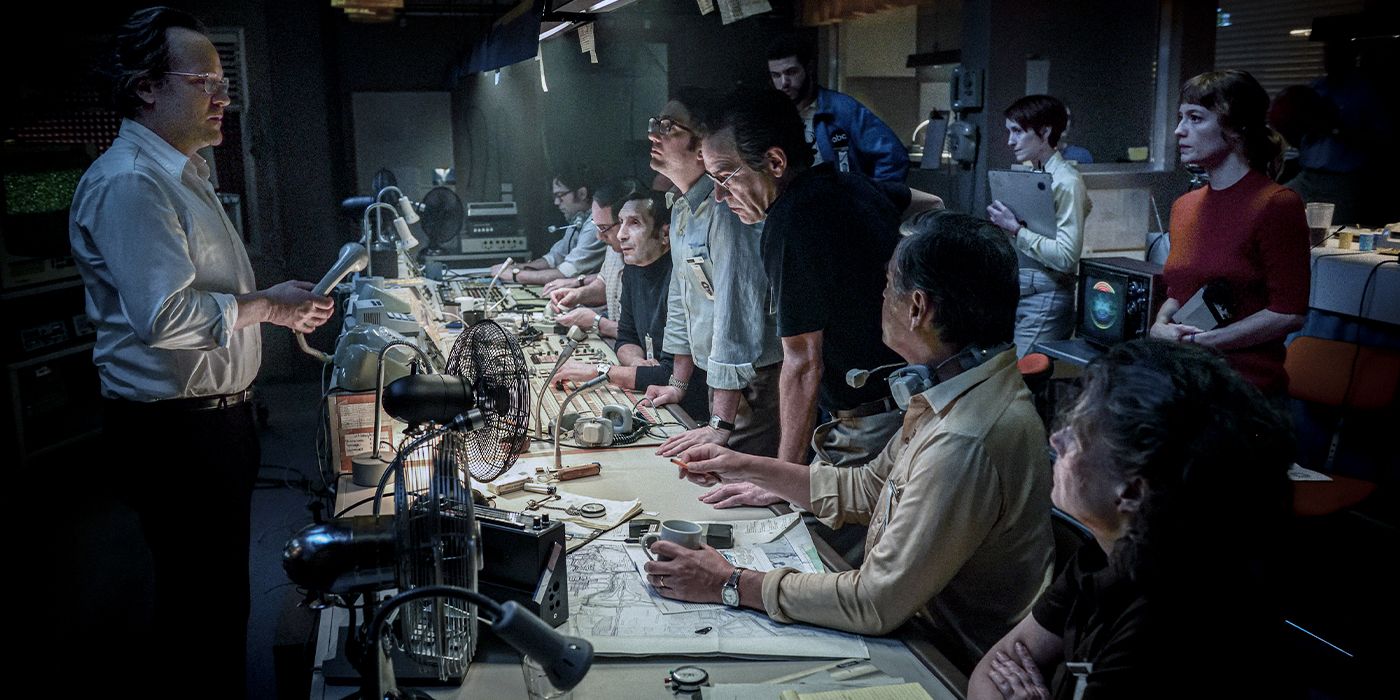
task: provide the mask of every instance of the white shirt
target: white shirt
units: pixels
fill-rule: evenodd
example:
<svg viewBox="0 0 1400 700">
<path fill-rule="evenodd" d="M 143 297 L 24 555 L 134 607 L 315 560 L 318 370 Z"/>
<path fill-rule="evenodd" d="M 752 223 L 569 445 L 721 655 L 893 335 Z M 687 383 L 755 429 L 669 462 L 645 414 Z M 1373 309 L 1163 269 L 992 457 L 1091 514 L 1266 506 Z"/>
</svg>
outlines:
<svg viewBox="0 0 1400 700">
<path fill-rule="evenodd" d="M 198 155 L 187 157 L 154 132 L 134 121 L 124 120 L 117 140 L 86 172 L 77 187 L 70 214 L 70 244 L 86 288 L 87 312 L 98 328 L 94 356 L 105 397 L 144 401 L 228 394 L 248 388 L 260 369 L 261 341 L 258 323 L 233 332 L 238 310 L 235 295 L 256 291 L 253 272 L 241 239 L 221 207 L 210 182 L 208 164 Z"/>
</svg>

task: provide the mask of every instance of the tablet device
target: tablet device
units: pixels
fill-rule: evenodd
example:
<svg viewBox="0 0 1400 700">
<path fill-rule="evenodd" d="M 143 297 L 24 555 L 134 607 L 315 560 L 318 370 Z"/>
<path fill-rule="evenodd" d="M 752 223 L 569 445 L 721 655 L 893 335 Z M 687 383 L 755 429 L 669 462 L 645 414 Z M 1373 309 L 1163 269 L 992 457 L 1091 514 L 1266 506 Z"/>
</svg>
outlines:
<svg viewBox="0 0 1400 700">
<path fill-rule="evenodd" d="M 1056 229 L 1055 209 L 1051 187 L 1051 177 L 1049 173 L 1024 170 L 995 170 L 988 173 L 991 197 L 1009 208 L 1025 228 L 1045 236 L 1054 236 Z"/>
</svg>

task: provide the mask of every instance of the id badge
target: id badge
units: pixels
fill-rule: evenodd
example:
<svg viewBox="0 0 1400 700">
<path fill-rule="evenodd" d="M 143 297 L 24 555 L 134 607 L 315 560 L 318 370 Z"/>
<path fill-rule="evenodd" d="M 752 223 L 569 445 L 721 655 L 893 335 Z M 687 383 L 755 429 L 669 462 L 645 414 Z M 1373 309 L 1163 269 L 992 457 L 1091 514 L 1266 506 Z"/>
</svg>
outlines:
<svg viewBox="0 0 1400 700">
<path fill-rule="evenodd" d="M 653 339 L 649 333 L 644 336 L 644 345 L 646 358 L 649 362 L 655 359 Z"/>
<path fill-rule="evenodd" d="M 700 286 L 707 299 L 713 301 L 715 298 L 714 290 L 710 280 L 704 269 L 705 258 L 700 256 L 686 257 L 686 261 L 691 267 L 696 283 Z"/>
</svg>

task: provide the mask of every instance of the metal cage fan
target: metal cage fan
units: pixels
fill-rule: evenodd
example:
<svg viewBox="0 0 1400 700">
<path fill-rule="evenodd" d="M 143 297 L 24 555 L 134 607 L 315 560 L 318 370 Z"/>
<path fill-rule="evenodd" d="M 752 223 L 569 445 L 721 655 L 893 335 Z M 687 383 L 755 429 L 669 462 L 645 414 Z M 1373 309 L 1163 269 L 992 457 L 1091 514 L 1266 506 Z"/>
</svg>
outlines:
<svg viewBox="0 0 1400 700">
<path fill-rule="evenodd" d="M 380 495 L 393 474 L 395 516 L 388 518 L 379 516 L 380 498 L 375 499 L 374 516 L 359 516 L 309 526 L 287 543 L 283 562 L 290 579 L 314 591 L 340 596 L 397 587 L 403 593 L 430 586 L 446 586 L 476 592 L 480 560 L 469 475 L 487 482 L 511 468 L 524 444 L 529 408 L 526 361 L 515 339 L 492 321 L 482 321 L 466 330 L 453 345 L 444 373 L 408 375 L 387 386 L 383 406 L 390 415 L 410 423 L 407 437 L 380 485 Z M 477 608 L 450 597 L 419 597 L 403 602 L 394 625 L 402 650 L 415 661 L 436 669 L 439 680 L 461 678 L 475 649 Z M 382 645 L 363 652 L 381 655 Z"/>
<path fill-rule="evenodd" d="M 439 186 L 428 191 L 421 202 L 421 226 L 428 239 L 428 244 L 420 254 L 424 256 L 439 256 L 449 252 L 446 247 L 460 236 L 465 219 L 464 211 L 460 198 L 451 188 Z"/>
</svg>

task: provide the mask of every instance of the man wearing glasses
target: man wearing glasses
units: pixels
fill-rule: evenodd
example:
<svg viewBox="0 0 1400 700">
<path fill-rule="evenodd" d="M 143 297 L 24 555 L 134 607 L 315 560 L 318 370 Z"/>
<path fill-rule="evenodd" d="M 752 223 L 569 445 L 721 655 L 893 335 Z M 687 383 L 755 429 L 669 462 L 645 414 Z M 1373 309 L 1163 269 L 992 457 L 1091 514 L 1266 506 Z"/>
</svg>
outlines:
<svg viewBox="0 0 1400 700">
<path fill-rule="evenodd" d="M 579 284 L 570 287 L 562 278 L 546 285 L 545 290 L 549 297 L 551 310 L 558 313 L 554 322 L 564 326 L 577 326 L 585 330 L 594 331 L 604 338 L 616 339 L 621 315 L 622 275 L 624 264 L 619 237 L 618 211 L 630 195 L 643 190 L 641 183 L 632 178 L 624 178 L 600 186 L 594 193 L 590 216 L 598 231 L 598 237 L 607 247 L 600 271 L 595 275 L 580 276 Z"/>
<path fill-rule="evenodd" d="M 672 456 L 697 443 L 715 443 L 760 456 L 776 455 L 780 430 L 777 424 L 777 383 L 783 353 L 777 341 L 775 319 L 767 304 L 767 283 L 759 255 L 759 227 L 746 224 L 713 198 L 714 183 L 704 175 L 697 125 L 718 101 L 706 92 L 683 87 L 649 123 L 650 165 L 673 182 L 679 192 L 672 202 L 671 217 L 673 275 L 668 292 L 668 313 L 663 350 L 676 356 L 671 385 L 649 389 L 648 394 L 657 405 L 679 402 L 693 392 L 710 392 L 710 423 L 669 439 L 657 453 Z M 709 494 L 703 500 L 727 507 L 726 497 Z M 696 366 L 708 375 L 697 386 L 692 371 Z"/>
<path fill-rule="evenodd" d="M 559 240 L 540 258 L 506 269 L 501 264 L 491 267 L 491 274 L 501 273 L 502 280 L 524 284 L 544 285 L 560 279 L 572 278 L 580 286 L 588 275 L 597 272 L 601 267 L 607 247 L 598 237 L 597 227 L 590 217 L 591 194 L 593 189 L 581 170 L 565 169 L 556 174 L 552 180 L 553 201 L 567 221 Z"/>
<path fill-rule="evenodd" d="M 240 688 L 245 676 L 250 500 L 261 458 L 249 388 L 260 370 L 262 322 L 308 333 L 331 318 L 333 300 L 312 293 L 310 282 L 290 281 L 259 290 L 242 240 L 224 212 L 210 182 L 210 168 L 198 151 L 221 143 L 222 115 L 230 100 L 218 53 L 196 18 L 168 7 L 137 11 L 117 33 L 110 69 L 117 109 L 124 117 L 117 140 L 82 176 L 70 210 L 70 243 L 86 288 L 87 312 L 96 327 L 95 357 L 104 405 L 103 462 L 121 454 L 140 462 L 111 480 L 119 496 L 137 513 L 154 567 L 154 619 L 150 629 L 139 629 L 103 649 L 160 648 L 167 669 L 198 671 Z M 168 642 L 188 638 L 190 618 L 198 617 L 201 640 L 197 645 Z M 103 601 L 140 609 L 141 600 Z"/>
<path fill-rule="evenodd" d="M 746 224 L 764 223 L 760 251 L 774 299 L 783 352 L 780 392 L 781 442 L 779 460 L 806 464 L 809 442 L 821 461 L 838 466 L 859 466 L 876 456 L 903 422 L 884 377 L 901 359 L 881 342 L 881 309 L 886 264 L 899 241 L 900 217 L 943 206 L 940 198 L 894 183 L 877 182 L 860 175 L 838 172 L 831 162 L 814 166 L 804 138 L 800 116 L 790 100 L 774 89 L 756 93 L 735 93 L 704 125 L 703 162 L 715 183 L 715 199 L 724 203 Z M 861 386 L 847 385 L 846 376 L 850 370 L 881 368 Z M 813 432 L 819 405 L 831 419 Z M 720 488 L 746 489 L 748 484 L 728 484 Z"/>
</svg>

